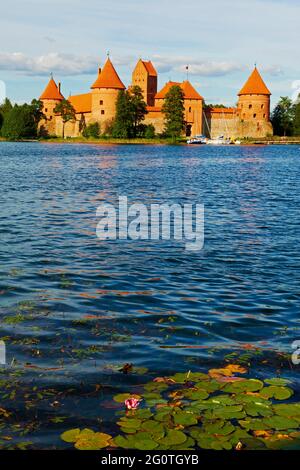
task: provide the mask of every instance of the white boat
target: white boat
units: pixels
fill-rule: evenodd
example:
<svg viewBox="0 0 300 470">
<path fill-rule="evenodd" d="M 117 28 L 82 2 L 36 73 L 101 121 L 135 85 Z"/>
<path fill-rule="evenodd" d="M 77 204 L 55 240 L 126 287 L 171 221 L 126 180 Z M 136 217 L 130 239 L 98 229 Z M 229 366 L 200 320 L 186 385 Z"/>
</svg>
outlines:
<svg viewBox="0 0 300 470">
<path fill-rule="evenodd" d="M 226 138 L 223 137 L 225 136 L 219 136 L 218 138 L 208 139 L 207 140 L 207 145 L 231 145 L 232 143 L 232 141 L 230 139 Z"/>
<path fill-rule="evenodd" d="M 192 145 L 201 145 L 206 144 L 208 139 L 203 135 L 198 135 L 193 137 L 188 140 L 187 139 L 187 144 Z"/>
</svg>

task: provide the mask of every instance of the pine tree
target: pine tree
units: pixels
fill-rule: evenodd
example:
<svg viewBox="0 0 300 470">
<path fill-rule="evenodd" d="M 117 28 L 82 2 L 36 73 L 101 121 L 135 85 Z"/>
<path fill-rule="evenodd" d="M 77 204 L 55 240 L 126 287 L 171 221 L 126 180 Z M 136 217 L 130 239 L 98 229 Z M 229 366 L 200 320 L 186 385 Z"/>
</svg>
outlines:
<svg viewBox="0 0 300 470">
<path fill-rule="evenodd" d="M 184 108 L 184 94 L 182 90 L 179 85 L 174 85 L 169 90 L 166 95 L 164 104 L 162 110 L 165 116 L 165 134 L 171 137 L 174 143 L 180 137 L 185 127 Z"/>
</svg>

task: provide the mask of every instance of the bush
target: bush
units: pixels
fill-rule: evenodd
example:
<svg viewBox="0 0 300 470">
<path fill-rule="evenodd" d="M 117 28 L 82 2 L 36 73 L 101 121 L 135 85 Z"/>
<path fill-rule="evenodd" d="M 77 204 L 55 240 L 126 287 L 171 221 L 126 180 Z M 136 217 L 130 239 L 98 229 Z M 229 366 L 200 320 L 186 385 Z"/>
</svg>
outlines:
<svg viewBox="0 0 300 470">
<path fill-rule="evenodd" d="M 106 121 L 105 122 L 104 126 L 103 135 L 107 136 L 111 136 L 113 132 L 113 131 L 115 120 L 113 118 Z"/>
<path fill-rule="evenodd" d="M 85 128 L 82 133 L 82 135 L 86 138 L 93 138 L 98 139 L 100 136 L 100 126 L 98 122 L 94 122 L 96 123 L 92 123 L 85 127 Z"/>
<path fill-rule="evenodd" d="M 147 125 L 144 133 L 144 137 L 147 139 L 151 139 L 155 138 L 155 128 L 152 124 L 148 124 L 150 125 Z"/>
</svg>

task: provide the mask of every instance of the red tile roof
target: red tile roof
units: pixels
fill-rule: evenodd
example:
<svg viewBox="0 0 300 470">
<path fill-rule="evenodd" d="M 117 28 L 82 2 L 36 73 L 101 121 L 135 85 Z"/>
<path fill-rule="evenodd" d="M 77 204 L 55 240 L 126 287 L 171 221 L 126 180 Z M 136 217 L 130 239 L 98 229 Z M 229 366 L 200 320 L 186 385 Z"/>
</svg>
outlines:
<svg viewBox="0 0 300 470">
<path fill-rule="evenodd" d="M 151 61 L 142 61 L 143 64 L 147 70 L 150 76 L 155 76 L 156 78 L 157 74 L 157 73 Z"/>
<path fill-rule="evenodd" d="M 64 99 L 64 97 L 61 93 L 58 86 L 57 85 L 52 76 L 49 82 L 39 99 L 42 100 L 58 100 L 60 101 Z"/>
<path fill-rule="evenodd" d="M 90 93 L 86 93 L 88 94 L 84 94 L 72 96 L 69 97 L 68 100 L 72 105 L 77 113 L 87 113 L 91 112 L 92 104 L 92 94 Z"/>
<path fill-rule="evenodd" d="M 196 91 L 189 81 L 185 81 L 181 83 L 179 82 L 174 82 L 170 81 L 166 83 L 166 85 L 156 94 L 155 98 L 158 99 L 164 99 L 166 95 L 172 86 L 179 86 L 183 90 L 185 99 L 188 99 L 203 100 L 202 96 Z"/>
<path fill-rule="evenodd" d="M 252 73 L 243 87 L 238 94 L 239 96 L 242 95 L 256 94 L 261 95 L 271 95 L 271 93 L 264 82 L 261 76 L 256 67 Z"/>
<path fill-rule="evenodd" d="M 125 87 L 117 73 L 110 59 L 111 58 L 108 58 L 101 72 L 99 73 L 97 78 L 95 82 L 91 87 L 92 89 L 99 88 L 108 88 L 121 89 L 125 89 Z"/>
</svg>

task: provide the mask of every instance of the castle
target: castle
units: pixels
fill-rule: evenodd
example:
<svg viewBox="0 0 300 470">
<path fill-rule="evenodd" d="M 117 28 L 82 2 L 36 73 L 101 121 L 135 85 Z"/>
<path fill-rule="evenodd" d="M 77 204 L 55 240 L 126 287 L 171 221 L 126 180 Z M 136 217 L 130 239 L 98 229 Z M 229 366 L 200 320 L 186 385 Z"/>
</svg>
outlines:
<svg viewBox="0 0 300 470">
<path fill-rule="evenodd" d="M 144 61 L 140 59 L 135 68 L 132 75 L 132 85 L 138 85 L 142 90 L 148 113 L 145 117 L 144 124 L 152 124 L 155 128 L 156 133 L 162 133 L 164 129 L 164 116 L 162 112 L 162 107 L 167 93 L 174 84 L 180 86 L 184 95 L 185 119 L 185 136 L 192 136 L 204 134 L 212 138 L 222 135 L 233 138 L 254 137 L 263 137 L 274 134 L 270 120 L 270 100 L 271 94 L 263 80 L 256 66 L 245 84 L 238 94 L 238 103 L 236 108 L 207 107 L 202 96 L 196 90 L 188 80 L 181 82 L 169 82 L 158 92 L 158 75 L 151 61 Z M 71 96 L 68 99 L 76 111 L 76 120 L 67 122 L 65 128 L 65 137 L 76 137 L 80 135 L 83 126 L 99 121 L 101 132 L 105 132 L 111 124 L 115 116 L 116 101 L 120 90 L 125 90 L 125 86 L 119 76 L 109 57 L 108 57 L 103 69 L 99 68 L 97 77 L 89 93 Z M 61 136 L 63 124 L 60 114 L 53 113 L 56 106 L 64 98 L 61 92 L 61 87 L 51 78 L 41 97 L 45 118 L 41 124 L 47 133 L 52 136 Z"/>
</svg>

